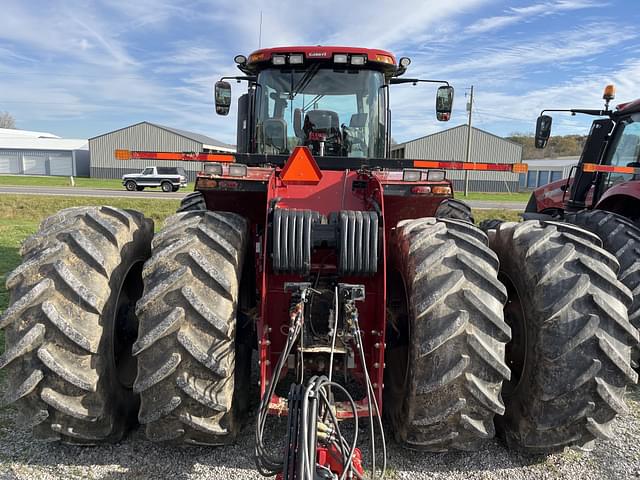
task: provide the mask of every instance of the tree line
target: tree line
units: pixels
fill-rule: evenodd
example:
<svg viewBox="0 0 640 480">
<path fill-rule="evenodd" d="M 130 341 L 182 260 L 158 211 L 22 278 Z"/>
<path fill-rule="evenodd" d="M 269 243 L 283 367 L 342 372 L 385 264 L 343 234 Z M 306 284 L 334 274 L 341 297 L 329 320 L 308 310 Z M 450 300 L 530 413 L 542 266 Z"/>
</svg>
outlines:
<svg viewBox="0 0 640 480">
<path fill-rule="evenodd" d="M 551 136 L 545 149 L 536 149 L 534 145 L 534 134 L 513 133 L 505 138 L 523 146 L 522 160 L 549 158 L 553 158 L 569 156 L 579 156 L 582 152 L 587 136 L 583 135 L 575 135 Z"/>
</svg>

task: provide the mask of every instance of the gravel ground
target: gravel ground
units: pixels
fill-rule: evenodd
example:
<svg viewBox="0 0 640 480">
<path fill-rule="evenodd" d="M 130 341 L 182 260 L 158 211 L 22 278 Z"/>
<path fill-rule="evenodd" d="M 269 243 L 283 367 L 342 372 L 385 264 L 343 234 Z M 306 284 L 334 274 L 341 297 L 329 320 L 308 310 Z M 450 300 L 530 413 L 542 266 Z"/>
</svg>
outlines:
<svg viewBox="0 0 640 480">
<path fill-rule="evenodd" d="M 222 448 L 174 447 L 153 444 L 145 439 L 141 431 L 133 431 L 121 444 L 96 447 L 80 447 L 32 442 L 29 432 L 16 428 L 17 414 L 12 408 L 0 409 L 0 479 L 220 479 L 231 480 L 263 478 L 255 470 L 253 460 L 253 421 L 249 422 L 236 445 Z M 592 452 L 586 453 L 568 449 L 562 453 L 546 457 L 525 456 L 507 451 L 499 441 L 490 441 L 482 451 L 471 453 L 428 454 L 403 450 L 393 443 L 389 447 L 389 470 L 387 478 L 396 479 L 557 479 L 615 479 L 640 478 L 640 388 L 636 387 L 627 397 L 630 414 L 616 420 L 614 425 L 615 439 L 605 442 L 598 442 Z M 276 445 L 281 436 L 283 422 L 271 429 L 272 440 L 266 445 Z M 366 430 L 359 433 L 366 442 Z"/>
</svg>

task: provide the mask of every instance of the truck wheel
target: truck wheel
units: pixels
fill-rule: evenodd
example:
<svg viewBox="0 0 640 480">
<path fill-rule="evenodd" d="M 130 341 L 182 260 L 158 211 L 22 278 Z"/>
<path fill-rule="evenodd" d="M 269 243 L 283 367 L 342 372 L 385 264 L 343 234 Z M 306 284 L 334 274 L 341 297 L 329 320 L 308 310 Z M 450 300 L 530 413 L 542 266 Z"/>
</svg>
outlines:
<svg viewBox="0 0 640 480">
<path fill-rule="evenodd" d="M 126 190 L 130 191 L 134 191 L 137 189 L 137 185 L 135 181 L 131 180 L 125 182 L 125 186 Z"/>
<path fill-rule="evenodd" d="M 172 191 L 173 190 L 173 186 L 170 182 L 165 181 L 161 183 L 161 187 L 162 191 L 167 193 Z"/>
<path fill-rule="evenodd" d="M 137 324 L 134 312 L 135 303 L 142 293 L 141 267 L 150 254 L 153 222 L 137 212 L 106 207 L 77 207 L 63 210 L 43 221 L 40 230 L 25 241 L 21 249 L 23 263 L 7 276 L 12 302 L 0 319 L 0 327 L 6 328 L 6 350 L 0 358 L 0 365 L 7 373 L 7 389 L 3 404 L 15 403 L 21 415 L 21 422 L 33 428 L 35 437 L 49 441 L 88 444 L 118 441 L 135 418 L 138 404 L 132 390 L 136 370 L 131 348 L 136 336 Z"/>
<path fill-rule="evenodd" d="M 473 224 L 474 223 L 474 219 L 471 208 L 464 202 L 456 199 L 451 198 L 443 200 L 437 208 L 435 216 L 438 218 L 446 218 L 463 220 Z"/>
<path fill-rule="evenodd" d="M 202 193 L 198 191 L 190 193 L 181 199 L 180 206 L 177 211 L 179 212 L 192 211 L 207 210 L 206 204 Z"/>
<path fill-rule="evenodd" d="M 385 409 L 393 426 L 396 439 L 409 448 L 433 451 L 478 449 L 484 440 L 495 436 L 493 417 L 505 412 L 500 393 L 503 379 L 509 379 L 510 373 L 504 360 L 505 346 L 512 336 L 503 318 L 503 306 L 507 298 L 506 289 L 497 279 L 498 263 L 496 255 L 488 248 L 486 234 L 465 221 L 425 218 L 403 221 L 398 224 L 393 241 L 393 250 L 397 252 L 394 262 L 398 270 L 398 280 L 388 282 L 390 290 L 405 285 L 404 292 L 390 292 L 391 321 L 387 328 L 387 346 L 385 390 L 386 394 Z M 400 299 L 400 303 L 394 303 L 393 296 Z"/>
<path fill-rule="evenodd" d="M 616 278 L 617 260 L 600 247 L 600 241 L 596 236 L 576 226 L 557 222 L 534 221 L 501 223 L 491 237 L 491 245 L 500 258 L 500 279 L 507 287 L 509 298 L 504 315 L 512 330 L 513 339 L 507 346 L 507 360 L 512 372 L 511 381 L 504 386 L 503 395 L 506 407 L 505 416 L 497 419 L 497 427 L 509 447 L 535 453 L 555 451 L 571 445 L 583 446 L 598 438 L 611 438 L 610 424 L 616 414 L 627 412 L 623 397 L 626 385 L 637 382 L 637 375 L 630 367 L 630 349 L 638 340 L 638 331 L 628 322 L 627 307 L 631 302 L 631 293 Z"/>
<path fill-rule="evenodd" d="M 592 210 L 566 215 L 565 219 L 570 223 L 578 225 L 596 234 L 601 240 L 605 249 L 616 257 L 620 265 L 620 269 L 618 273 L 618 278 L 633 294 L 634 299 L 628 310 L 629 319 L 635 328 L 640 328 L 640 227 L 629 220 L 617 214 L 600 210 Z M 636 347 L 632 352 L 635 368 L 639 368 L 640 350 Z"/>
<path fill-rule="evenodd" d="M 153 239 L 153 255 L 143 269 L 144 294 L 136 306 L 140 321 L 139 336 L 132 350 L 138 359 L 138 375 L 133 389 L 142 396 L 138 419 L 145 427 L 147 437 L 153 441 L 169 441 L 201 445 L 220 445 L 232 442 L 237 434 L 240 422 L 237 417 L 239 400 L 234 398 L 237 391 L 246 396 L 246 371 L 235 367 L 246 362 L 246 351 L 238 348 L 236 317 L 242 268 L 248 239 L 247 221 L 234 213 L 197 211 L 176 214 L 168 218 L 164 227 Z"/>
</svg>

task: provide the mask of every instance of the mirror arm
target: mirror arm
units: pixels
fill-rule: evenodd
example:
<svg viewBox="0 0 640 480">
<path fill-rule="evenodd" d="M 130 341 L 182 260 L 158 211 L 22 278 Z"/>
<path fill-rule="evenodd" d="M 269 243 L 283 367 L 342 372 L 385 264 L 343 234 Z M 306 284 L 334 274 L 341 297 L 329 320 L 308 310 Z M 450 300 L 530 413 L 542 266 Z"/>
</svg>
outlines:
<svg viewBox="0 0 640 480">
<path fill-rule="evenodd" d="M 596 116 L 605 116 L 610 115 L 614 112 L 610 110 L 579 109 L 547 109 L 541 111 L 540 116 L 541 116 L 546 112 L 570 112 L 572 116 L 576 115 L 577 113 Z"/>
<path fill-rule="evenodd" d="M 226 77 L 221 77 L 219 81 L 222 81 L 230 79 L 235 80 L 238 82 L 242 81 L 253 82 L 257 82 L 257 76 L 224 76 Z"/>
<path fill-rule="evenodd" d="M 409 78 L 390 78 L 390 84 L 401 84 L 410 83 L 414 84 L 421 83 L 434 83 L 443 84 L 447 86 L 450 86 L 448 82 L 443 80 L 433 80 Z"/>
</svg>

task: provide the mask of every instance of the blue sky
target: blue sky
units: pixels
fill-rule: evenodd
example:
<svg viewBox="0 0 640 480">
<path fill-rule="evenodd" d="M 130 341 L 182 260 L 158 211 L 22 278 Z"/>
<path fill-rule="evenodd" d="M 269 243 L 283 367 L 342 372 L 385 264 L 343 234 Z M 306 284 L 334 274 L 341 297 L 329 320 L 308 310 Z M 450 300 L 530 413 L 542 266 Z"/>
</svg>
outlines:
<svg viewBox="0 0 640 480">
<path fill-rule="evenodd" d="M 65 137 L 86 138 L 144 120 L 148 120 L 202 133 L 235 144 L 235 116 L 216 117 L 212 103 L 212 84 L 221 75 L 238 74 L 232 59 L 238 53 L 247 54 L 258 47 L 258 22 L 263 11 L 262 46 L 306 44 L 336 44 L 382 48 L 413 59 L 408 75 L 449 80 L 457 89 L 453 119 L 447 125 L 435 121 L 434 109 L 435 86 L 392 86 L 393 137 L 400 142 L 466 122 L 464 90 L 475 85 L 474 125 L 500 135 L 532 131 L 538 112 L 544 107 L 568 108 L 573 107 L 600 108 L 603 85 L 615 82 L 618 102 L 640 97 L 640 1 L 564 0 L 495 1 L 489 0 L 435 0 L 277 1 L 242 0 L 169 2 L 164 0 L 52 1 L 2 0 L 2 23 L 0 27 L 0 111 L 9 111 L 16 119 L 19 128 L 52 132 Z M 591 120 L 585 118 L 555 115 L 554 133 L 585 133 Z M 236 99 L 244 84 L 233 87 Z"/>
</svg>

